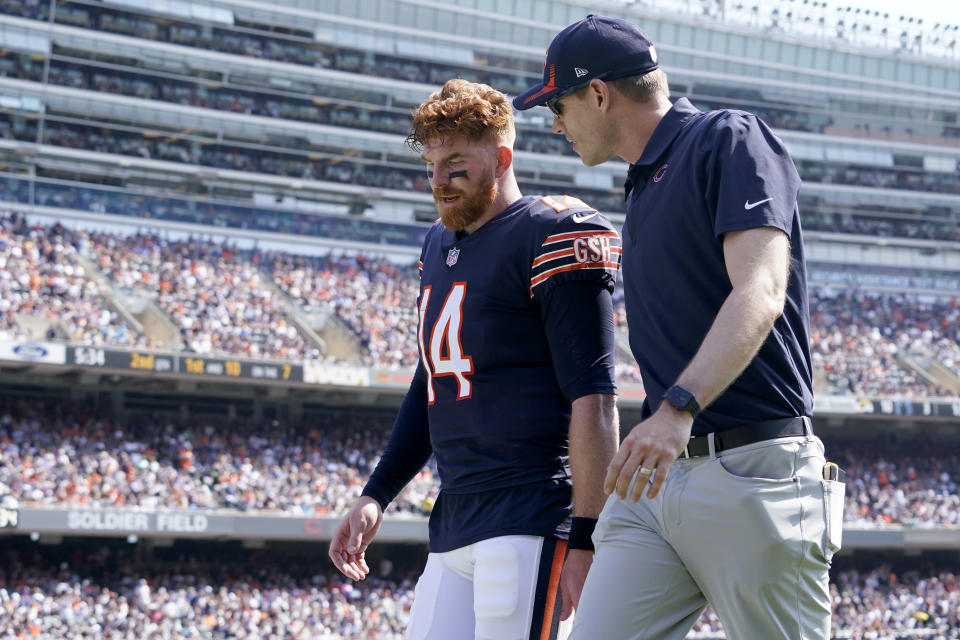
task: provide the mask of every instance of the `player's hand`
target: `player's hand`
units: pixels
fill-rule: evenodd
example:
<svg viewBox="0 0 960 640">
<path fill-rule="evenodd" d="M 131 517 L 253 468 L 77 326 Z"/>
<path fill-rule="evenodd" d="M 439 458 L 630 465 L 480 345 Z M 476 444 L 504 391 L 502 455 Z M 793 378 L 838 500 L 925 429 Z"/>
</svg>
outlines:
<svg viewBox="0 0 960 640">
<path fill-rule="evenodd" d="M 571 549 L 568 553 L 563 566 L 560 580 L 561 594 L 561 605 L 560 620 L 566 620 L 571 616 L 578 606 L 584 583 L 593 560 L 594 552 L 583 549 Z"/>
<path fill-rule="evenodd" d="M 382 511 L 379 503 L 367 496 L 361 496 L 350 511 L 343 518 L 334 533 L 329 548 L 329 557 L 337 568 L 346 576 L 355 581 L 364 579 L 369 572 L 369 568 L 365 560 L 365 551 L 379 530 L 382 523 Z"/>
<path fill-rule="evenodd" d="M 659 409 L 649 418 L 640 423 L 628 434 L 608 467 L 603 490 L 609 495 L 615 491 L 621 499 L 625 499 L 632 479 L 637 476 L 629 497 L 635 503 L 641 498 L 649 482 L 650 487 L 646 494 L 651 500 L 659 493 L 670 467 L 689 440 L 693 422 L 692 416 L 687 412 L 678 410 L 667 403 L 662 403 Z M 642 468 L 654 471 L 650 476 L 637 472 Z"/>
</svg>

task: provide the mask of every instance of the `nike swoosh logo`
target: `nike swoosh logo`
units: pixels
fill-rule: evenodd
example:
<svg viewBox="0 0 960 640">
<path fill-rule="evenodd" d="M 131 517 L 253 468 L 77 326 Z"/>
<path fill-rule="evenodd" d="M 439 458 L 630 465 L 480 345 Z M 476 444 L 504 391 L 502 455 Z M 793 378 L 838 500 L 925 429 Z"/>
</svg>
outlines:
<svg viewBox="0 0 960 640">
<path fill-rule="evenodd" d="M 750 210 L 762 204 L 774 200 L 770 196 L 769 198 L 753 203 L 752 204 L 749 200 L 745 201 L 744 210 Z"/>
<path fill-rule="evenodd" d="M 590 213 L 574 213 L 572 218 L 575 223 L 579 223 L 583 222 L 596 215 L 597 215 L 597 212 L 592 212 Z"/>
</svg>

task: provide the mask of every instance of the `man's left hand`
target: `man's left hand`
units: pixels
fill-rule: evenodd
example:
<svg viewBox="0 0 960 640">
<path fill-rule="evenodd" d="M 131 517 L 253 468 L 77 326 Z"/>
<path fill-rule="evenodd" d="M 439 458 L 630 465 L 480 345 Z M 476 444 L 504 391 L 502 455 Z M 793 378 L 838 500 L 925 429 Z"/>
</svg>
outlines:
<svg viewBox="0 0 960 640">
<path fill-rule="evenodd" d="M 593 560 L 594 552 L 583 549 L 573 549 L 568 551 L 567 557 L 563 566 L 560 580 L 561 590 L 561 606 L 560 619 L 565 620 L 571 616 L 578 606 L 584 583 Z"/>
<path fill-rule="evenodd" d="M 636 503 L 643 495 L 644 490 L 650 482 L 646 495 L 652 499 L 657 495 L 665 480 L 668 470 L 689 440 L 693 422 L 692 416 L 687 411 L 680 411 L 664 402 L 651 417 L 635 426 L 623 441 L 618 451 L 609 465 L 604 483 L 604 490 L 609 495 L 615 491 L 621 499 L 625 499 L 631 482 L 636 474 L 636 479 L 629 498 Z"/>
</svg>

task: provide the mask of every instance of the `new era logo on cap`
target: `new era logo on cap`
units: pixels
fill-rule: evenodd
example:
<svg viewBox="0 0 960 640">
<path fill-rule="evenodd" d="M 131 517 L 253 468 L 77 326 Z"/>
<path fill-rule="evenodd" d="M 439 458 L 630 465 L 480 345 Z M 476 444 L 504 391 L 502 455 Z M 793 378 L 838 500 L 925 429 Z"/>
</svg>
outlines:
<svg viewBox="0 0 960 640">
<path fill-rule="evenodd" d="M 648 37 L 634 24 L 625 20 L 592 14 L 567 27 L 555 36 L 547 51 L 542 82 L 512 99 L 515 109 L 523 110 L 544 104 L 556 95 L 582 85 L 598 77 L 609 80 L 629 76 L 645 74 L 658 68 L 657 53 Z M 580 66 L 585 60 L 591 63 L 590 69 Z"/>
</svg>

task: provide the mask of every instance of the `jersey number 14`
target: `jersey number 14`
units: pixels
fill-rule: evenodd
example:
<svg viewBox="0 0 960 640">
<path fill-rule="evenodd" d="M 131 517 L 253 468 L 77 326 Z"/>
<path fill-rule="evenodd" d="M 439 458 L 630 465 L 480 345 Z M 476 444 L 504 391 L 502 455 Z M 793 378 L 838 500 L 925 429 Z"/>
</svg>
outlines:
<svg viewBox="0 0 960 640">
<path fill-rule="evenodd" d="M 472 394 L 472 385 L 467 376 L 473 373 L 473 364 L 471 356 L 463 354 L 460 336 L 463 316 L 462 308 L 467 286 L 467 282 L 456 282 L 452 286 L 429 335 L 425 337 L 425 328 L 426 314 L 433 288 L 429 286 L 424 287 L 419 306 L 418 340 L 421 360 L 427 375 L 427 394 L 428 404 L 433 404 L 435 396 L 432 378 L 451 375 L 456 377 L 458 389 L 457 400 L 469 399 Z"/>
</svg>

